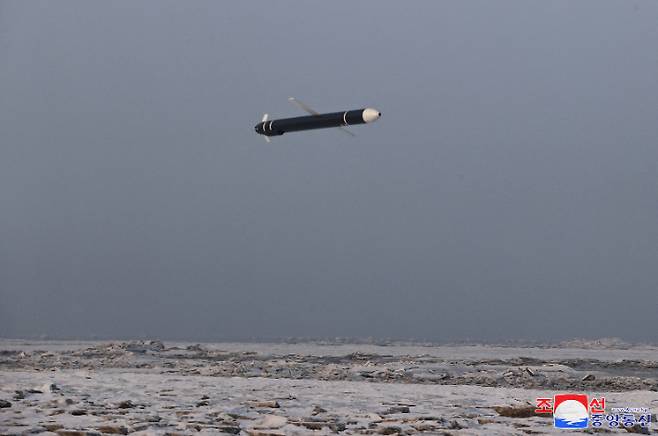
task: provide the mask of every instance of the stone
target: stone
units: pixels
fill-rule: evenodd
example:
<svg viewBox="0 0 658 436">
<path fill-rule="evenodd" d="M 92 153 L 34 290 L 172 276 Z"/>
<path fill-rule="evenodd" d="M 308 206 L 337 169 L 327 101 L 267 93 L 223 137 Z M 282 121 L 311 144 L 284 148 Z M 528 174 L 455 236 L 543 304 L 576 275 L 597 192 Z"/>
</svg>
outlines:
<svg viewBox="0 0 658 436">
<path fill-rule="evenodd" d="M 117 407 L 121 409 L 124 409 L 133 408 L 137 406 L 130 400 L 124 400 L 126 401 L 122 401 L 117 404 Z"/>
<path fill-rule="evenodd" d="M 402 430 L 401 429 L 400 427 L 394 426 L 387 426 L 379 428 L 378 433 L 383 435 L 400 434 Z"/>
<path fill-rule="evenodd" d="M 282 432 L 278 431 L 270 430 L 264 430 L 250 429 L 245 431 L 247 432 L 246 433 L 251 436 L 286 436 L 286 434 Z"/>
<path fill-rule="evenodd" d="M 327 411 L 327 410 L 317 405 L 315 405 L 312 412 L 312 415 L 317 415 L 322 413 L 326 413 Z"/>
<path fill-rule="evenodd" d="M 146 430 L 152 425 L 149 423 L 138 423 L 132 425 L 132 430 L 135 432 L 141 432 Z"/>
<path fill-rule="evenodd" d="M 320 430 L 324 427 L 329 427 L 330 423 L 328 422 L 314 421 L 302 421 L 295 424 L 302 426 L 311 430 Z"/>
<path fill-rule="evenodd" d="M 287 424 L 288 421 L 286 417 L 275 415 L 265 415 L 259 422 L 254 424 L 253 429 L 275 429 L 280 428 Z"/>
<path fill-rule="evenodd" d="M 126 351 L 137 353 L 156 352 L 160 352 L 166 350 L 164 345 L 161 341 L 155 340 L 150 341 L 134 341 L 122 344 L 121 347 Z"/>
<path fill-rule="evenodd" d="M 393 406 L 389 408 L 389 409 L 382 413 L 382 414 L 387 415 L 387 414 L 406 413 L 410 413 L 410 408 L 407 406 Z"/>
<path fill-rule="evenodd" d="M 49 393 L 55 392 L 60 390 L 60 388 L 54 383 L 47 383 L 43 385 L 40 390 L 43 392 L 51 392 Z"/>
<path fill-rule="evenodd" d="M 346 424 L 341 422 L 337 422 L 316 420 L 312 420 L 309 417 L 309 420 L 305 421 L 294 422 L 295 425 L 301 426 L 311 430 L 320 430 L 325 427 L 329 429 L 334 432 L 340 432 L 346 430 Z"/>
<path fill-rule="evenodd" d="M 102 433 L 109 434 L 114 434 L 127 435 L 129 432 L 128 428 L 124 426 L 114 426 L 104 425 L 106 426 L 101 426 L 97 428 L 98 431 Z"/>
<path fill-rule="evenodd" d="M 501 416 L 515 418 L 527 418 L 537 416 L 542 416 L 535 413 L 535 406 L 496 406 L 492 408 Z"/>
<path fill-rule="evenodd" d="M 8 401 L 4 400 L 0 400 L 0 408 L 8 408 L 12 406 L 12 403 Z"/>
<path fill-rule="evenodd" d="M 582 381 L 593 381 L 597 378 L 592 374 L 586 374 L 582 379 Z"/>
<path fill-rule="evenodd" d="M 248 403 L 251 407 L 272 408 L 280 408 L 280 407 L 279 403 L 275 400 L 268 400 L 266 401 L 251 401 Z"/>
<path fill-rule="evenodd" d="M 448 426 L 449 429 L 458 430 L 465 428 L 465 427 L 456 420 L 451 420 Z"/>
<path fill-rule="evenodd" d="M 422 422 L 420 423 L 415 423 L 411 424 L 414 429 L 419 432 L 432 432 L 440 428 L 433 424 L 429 423 Z"/>
<path fill-rule="evenodd" d="M 75 430 L 67 430 L 63 429 L 61 430 L 57 430 L 56 433 L 60 436 L 99 436 L 102 434 L 101 433 L 93 431 Z"/>
</svg>

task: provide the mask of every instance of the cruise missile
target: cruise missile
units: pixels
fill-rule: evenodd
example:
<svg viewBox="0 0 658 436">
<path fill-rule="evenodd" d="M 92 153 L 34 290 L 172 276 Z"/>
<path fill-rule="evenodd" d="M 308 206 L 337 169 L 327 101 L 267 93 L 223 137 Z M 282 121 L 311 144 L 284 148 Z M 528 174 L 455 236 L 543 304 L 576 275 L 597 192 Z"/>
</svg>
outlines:
<svg viewBox="0 0 658 436">
<path fill-rule="evenodd" d="M 270 136 L 280 136 L 287 132 L 291 132 L 327 128 L 338 128 L 351 135 L 355 136 L 352 132 L 344 127 L 359 124 L 371 123 L 380 118 L 381 114 L 377 109 L 369 108 L 322 114 L 312 109 L 305 104 L 291 96 L 288 101 L 297 105 L 311 115 L 305 116 L 272 120 L 268 120 L 268 114 L 264 114 L 261 121 L 253 127 L 258 134 L 264 135 L 265 139 L 270 143 Z"/>
</svg>

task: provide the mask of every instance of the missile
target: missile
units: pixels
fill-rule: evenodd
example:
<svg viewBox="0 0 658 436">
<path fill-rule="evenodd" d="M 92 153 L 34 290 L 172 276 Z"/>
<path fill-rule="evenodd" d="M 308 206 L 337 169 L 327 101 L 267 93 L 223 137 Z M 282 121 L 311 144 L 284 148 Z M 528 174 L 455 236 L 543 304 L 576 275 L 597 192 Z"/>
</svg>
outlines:
<svg viewBox="0 0 658 436">
<path fill-rule="evenodd" d="M 381 114 L 377 109 L 370 108 L 366 108 L 341 112 L 326 113 L 322 114 L 312 109 L 297 99 L 290 97 L 289 101 L 297 105 L 311 115 L 305 116 L 272 120 L 268 120 L 268 114 L 264 114 L 262 120 L 254 128 L 257 133 L 264 136 L 267 141 L 271 142 L 269 137 L 282 135 L 287 132 L 292 132 L 316 129 L 329 128 L 338 128 L 351 135 L 356 136 L 344 127 L 359 124 L 371 123 L 380 118 Z"/>
</svg>

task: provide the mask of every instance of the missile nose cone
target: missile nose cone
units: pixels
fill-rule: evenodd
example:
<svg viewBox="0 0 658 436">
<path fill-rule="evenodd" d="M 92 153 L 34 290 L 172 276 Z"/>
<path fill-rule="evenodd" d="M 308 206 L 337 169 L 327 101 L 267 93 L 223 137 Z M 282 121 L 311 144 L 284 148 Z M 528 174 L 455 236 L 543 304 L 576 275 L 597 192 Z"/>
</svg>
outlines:
<svg viewBox="0 0 658 436">
<path fill-rule="evenodd" d="M 378 110 L 371 108 L 367 108 L 363 110 L 362 117 L 364 122 L 366 123 L 370 123 L 376 121 L 381 115 L 381 114 Z"/>
</svg>

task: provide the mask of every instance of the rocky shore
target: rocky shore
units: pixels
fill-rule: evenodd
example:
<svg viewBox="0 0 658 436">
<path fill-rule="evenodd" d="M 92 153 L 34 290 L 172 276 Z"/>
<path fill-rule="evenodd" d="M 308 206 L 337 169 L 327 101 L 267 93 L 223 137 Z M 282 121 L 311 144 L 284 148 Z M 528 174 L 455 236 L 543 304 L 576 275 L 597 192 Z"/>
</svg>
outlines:
<svg viewBox="0 0 658 436">
<path fill-rule="evenodd" d="M 653 348 L 520 348 L 479 346 L 439 347 L 290 344 L 187 344 L 152 341 L 65 343 L 0 341 L 0 434 L 58 434 L 62 436 L 97 434 L 246 434 L 256 436 L 291 434 L 526 434 L 553 432 L 552 419 L 532 413 L 535 398 L 565 391 L 605 395 L 611 405 L 658 408 L 658 354 Z"/>
</svg>

